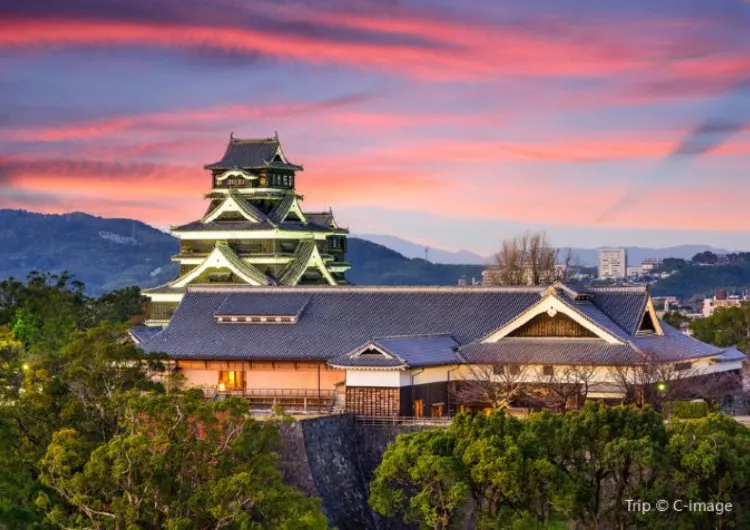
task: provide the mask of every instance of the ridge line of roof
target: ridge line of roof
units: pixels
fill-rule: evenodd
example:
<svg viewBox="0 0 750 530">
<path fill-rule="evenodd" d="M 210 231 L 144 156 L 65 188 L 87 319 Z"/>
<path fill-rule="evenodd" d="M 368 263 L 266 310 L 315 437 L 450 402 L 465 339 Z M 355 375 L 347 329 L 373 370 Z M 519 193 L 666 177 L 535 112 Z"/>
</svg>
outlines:
<svg viewBox="0 0 750 530">
<path fill-rule="evenodd" d="M 537 287 L 509 286 L 442 286 L 438 285 L 426 286 L 372 286 L 368 285 L 350 286 L 335 285 L 283 286 L 277 286 L 269 287 L 263 286 L 225 285 L 221 286 L 201 285 L 188 285 L 187 289 L 188 293 L 234 293 L 238 294 L 265 293 L 290 293 L 294 292 L 305 293 L 342 293 L 365 292 L 420 292 L 437 293 L 441 292 L 456 293 L 472 292 L 477 293 L 485 292 L 490 293 L 524 293 L 537 294 L 543 291 L 543 288 Z"/>
<path fill-rule="evenodd" d="M 371 337 L 370 341 L 387 340 L 392 339 L 405 338 L 428 337 L 433 337 L 442 336 L 451 338 L 456 342 L 451 333 L 419 333 L 417 334 L 403 334 L 383 336 L 375 336 Z"/>
</svg>

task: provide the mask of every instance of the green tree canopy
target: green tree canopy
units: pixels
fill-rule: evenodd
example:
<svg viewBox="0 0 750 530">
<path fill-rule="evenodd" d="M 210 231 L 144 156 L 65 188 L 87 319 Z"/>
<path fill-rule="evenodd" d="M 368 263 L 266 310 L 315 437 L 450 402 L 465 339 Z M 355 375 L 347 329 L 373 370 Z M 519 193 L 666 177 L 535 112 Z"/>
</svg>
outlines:
<svg viewBox="0 0 750 530">
<path fill-rule="evenodd" d="M 745 304 L 741 306 L 723 307 L 717 308 L 711 316 L 703 319 L 698 319 L 691 322 L 690 327 L 696 339 L 722 347 L 732 346 L 736 345 L 745 351 L 750 351 L 750 314 L 750 304 Z"/>
<path fill-rule="evenodd" d="M 282 482 L 273 451 L 276 445 L 277 431 L 272 422 L 258 422 L 248 417 L 248 403 L 238 397 L 216 402 L 206 401 L 198 390 L 165 394 L 128 393 L 124 398 L 123 431 L 95 449 L 72 428 L 56 431 L 41 463 L 42 481 L 68 502 L 69 509 L 54 504 L 48 512 L 50 521 L 65 527 L 173 529 L 213 528 L 326 529 L 327 521 L 318 508 L 317 503 Z"/>
<path fill-rule="evenodd" d="M 563 414 L 540 412 L 524 420 L 509 418 L 498 412 L 487 415 L 458 415 L 448 429 L 400 436 L 387 450 L 371 487 L 370 505 L 381 514 L 401 517 L 435 529 L 461 525 L 487 529 L 571 528 L 745 528 L 749 523 L 747 489 L 750 476 L 750 431 L 727 416 L 711 415 L 706 419 L 678 421 L 667 430 L 660 415 L 650 408 L 640 409 L 630 406 L 609 407 L 589 402 L 582 410 Z M 722 514 L 707 511 L 698 515 L 681 512 L 639 512 L 628 509 L 628 498 L 649 502 L 678 499 L 732 502 L 736 510 Z M 439 495 L 448 490 L 452 495 Z"/>
</svg>

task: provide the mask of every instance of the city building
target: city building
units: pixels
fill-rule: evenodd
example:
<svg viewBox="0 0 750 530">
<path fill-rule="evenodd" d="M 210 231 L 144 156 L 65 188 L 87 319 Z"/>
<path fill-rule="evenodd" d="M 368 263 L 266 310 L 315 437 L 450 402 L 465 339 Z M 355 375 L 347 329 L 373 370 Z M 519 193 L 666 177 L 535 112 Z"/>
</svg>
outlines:
<svg viewBox="0 0 750 530">
<path fill-rule="evenodd" d="M 643 271 L 641 266 L 634 266 L 630 267 L 626 267 L 626 276 L 629 278 L 636 278 L 642 275 Z"/>
<path fill-rule="evenodd" d="M 665 364 L 693 378 L 716 372 L 739 371 L 745 356 L 724 357 L 725 350 L 696 341 L 658 319 L 645 286 L 613 287 L 556 284 L 549 286 L 447 287 L 321 286 L 310 285 L 265 287 L 242 285 L 190 285 L 165 330 L 154 333 L 154 328 L 136 327 L 130 333 L 144 351 L 167 353 L 170 367 L 181 372 L 191 386 L 202 387 L 208 396 L 241 395 L 256 405 L 282 404 L 291 407 L 343 410 L 362 415 L 391 416 L 438 416 L 452 414 L 458 407 L 483 405 L 457 401 L 453 388 L 474 381 L 482 366 L 515 374 L 532 388 L 557 376 L 562 379 L 579 369 L 589 373 L 587 398 L 621 400 L 626 391 L 621 378 L 623 368 L 635 369 L 647 363 Z"/>
<path fill-rule="evenodd" d="M 621 279 L 627 277 L 627 256 L 625 248 L 611 248 L 607 247 L 598 249 L 598 277 L 601 279 Z"/>
<path fill-rule="evenodd" d="M 347 230 L 336 223 L 332 212 L 304 212 L 300 205 L 303 198 L 296 190 L 297 173 L 304 169 L 288 160 L 278 138 L 242 139 L 231 137 L 221 160 L 203 167 L 210 172 L 211 190 L 206 196 L 209 208 L 199 220 L 171 228 L 171 233 L 180 240 L 179 253 L 172 258 L 180 265 L 179 276 L 167 284 L 143 291 L 150 300 L 149 325 L 157 326 L 166 325 L 189 285 L 215 285 L 220 284 L 262 286 L 310 284 L 338 285 L 347 283 L 345 273 L 350 267 L 345 258 Z"/>
<path fill-rule="evenodd" d="M 726 289 L 716 289 L 715 294 L 712 298 L 704 298 L 702 306 L 702 317 L 710 317 L 719 308 L 734 307 L 741 306 L 742 304 L 750 302 L 750 297 L 747 292 L 734 293 L 730 294 Z"/>
<path fill-rule="evenodd" d="M 662 264 L 663 260 L 658 258 L 647 258 L 642 261 L 641 265 L 641 269 L 643 273 L 648 273 L 653 271 L 657 268 Z"/>
</svg>

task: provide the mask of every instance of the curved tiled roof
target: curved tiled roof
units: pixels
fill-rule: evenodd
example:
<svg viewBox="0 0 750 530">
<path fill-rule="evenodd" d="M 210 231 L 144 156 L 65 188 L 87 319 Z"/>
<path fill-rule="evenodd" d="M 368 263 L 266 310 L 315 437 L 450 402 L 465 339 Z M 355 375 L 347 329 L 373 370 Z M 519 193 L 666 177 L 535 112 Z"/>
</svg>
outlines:
<svg viewBox="0 0 750 530">
<path fill-rule="evenodd" d="M 273 160 L 281 148 L 278 138 L 242 139 L 231 137 L 221 160 L 204 166 L 205 169 L 225 169 L 240 168 L 247 169 L 271 167 L 280 169 L 301 170 L 301 166 L 281 161 Z"/>
<path fill-rule="evenodd" d="M 403 287 L 306 286 L 285 287 L 191 286 L 166 329 L 143 344 L 145 351 L 166 353 L 177 358 L 234 358 L 266 360 L 327 360 L 339 365 L 343 357 L 371 343 L 391 352 L 396 359 L 413 351 L 421 363 L 430 362 L 430 354 L 436 362 L 447 350 L 431 354 L 414 335 L 449 336 L 459 345 L 458 352 L 468 362 L 617 365 L 657 361 L 669 362 L 720 356 L 724 350 L 700 342 L 661 322 L 664 335 L 629 332 L 643 316 L 644 302 L 631 299 L 616 301 L 615 297 L 648 296 L 646 291 L 596 291 L 593 298 L 606 294 L 608 302 L 598 305 L 593 301 L 573 301 L 564 293 L 554 292 L 569 308 L 620 340 L 619 345 L 599 339 L 505 337 L 492 344 L 480 343 L 480 339 L 501 328 L 538 303 L 548 289 L 537 287 Z M 282 326 L 263 324 L 217 324 L 214 313 L 228 306 L 261 309 L 270 315 L 287 315 L 293 310 L 298 317 L 296 323 Z M 398 366 L 411 363 L 403 356 L 396 364 L 373 357 L 371 366 Z M 304 298 L 304 309 L 297 311 Z"/>
</svg>

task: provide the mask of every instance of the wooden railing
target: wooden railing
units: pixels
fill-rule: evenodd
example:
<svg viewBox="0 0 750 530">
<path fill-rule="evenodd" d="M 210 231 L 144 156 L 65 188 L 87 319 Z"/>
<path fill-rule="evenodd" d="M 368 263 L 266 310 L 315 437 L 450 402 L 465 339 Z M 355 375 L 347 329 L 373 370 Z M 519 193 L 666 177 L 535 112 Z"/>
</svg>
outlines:
<svg viewBox="0 0 750 530">
<path fill-rule="evenodd" d="M 335 392 L 334 390 L 302 389 L 272 389 L 256 388 L 234 389 L 219 390 L 219 387 L 214 387 L 214 394 L 219 395 L 227 395 L 247 397 L 275 397 L 282 398 L 286 397 L 291 398 L 310 398 L 333 399 Z"/>
</svg>

